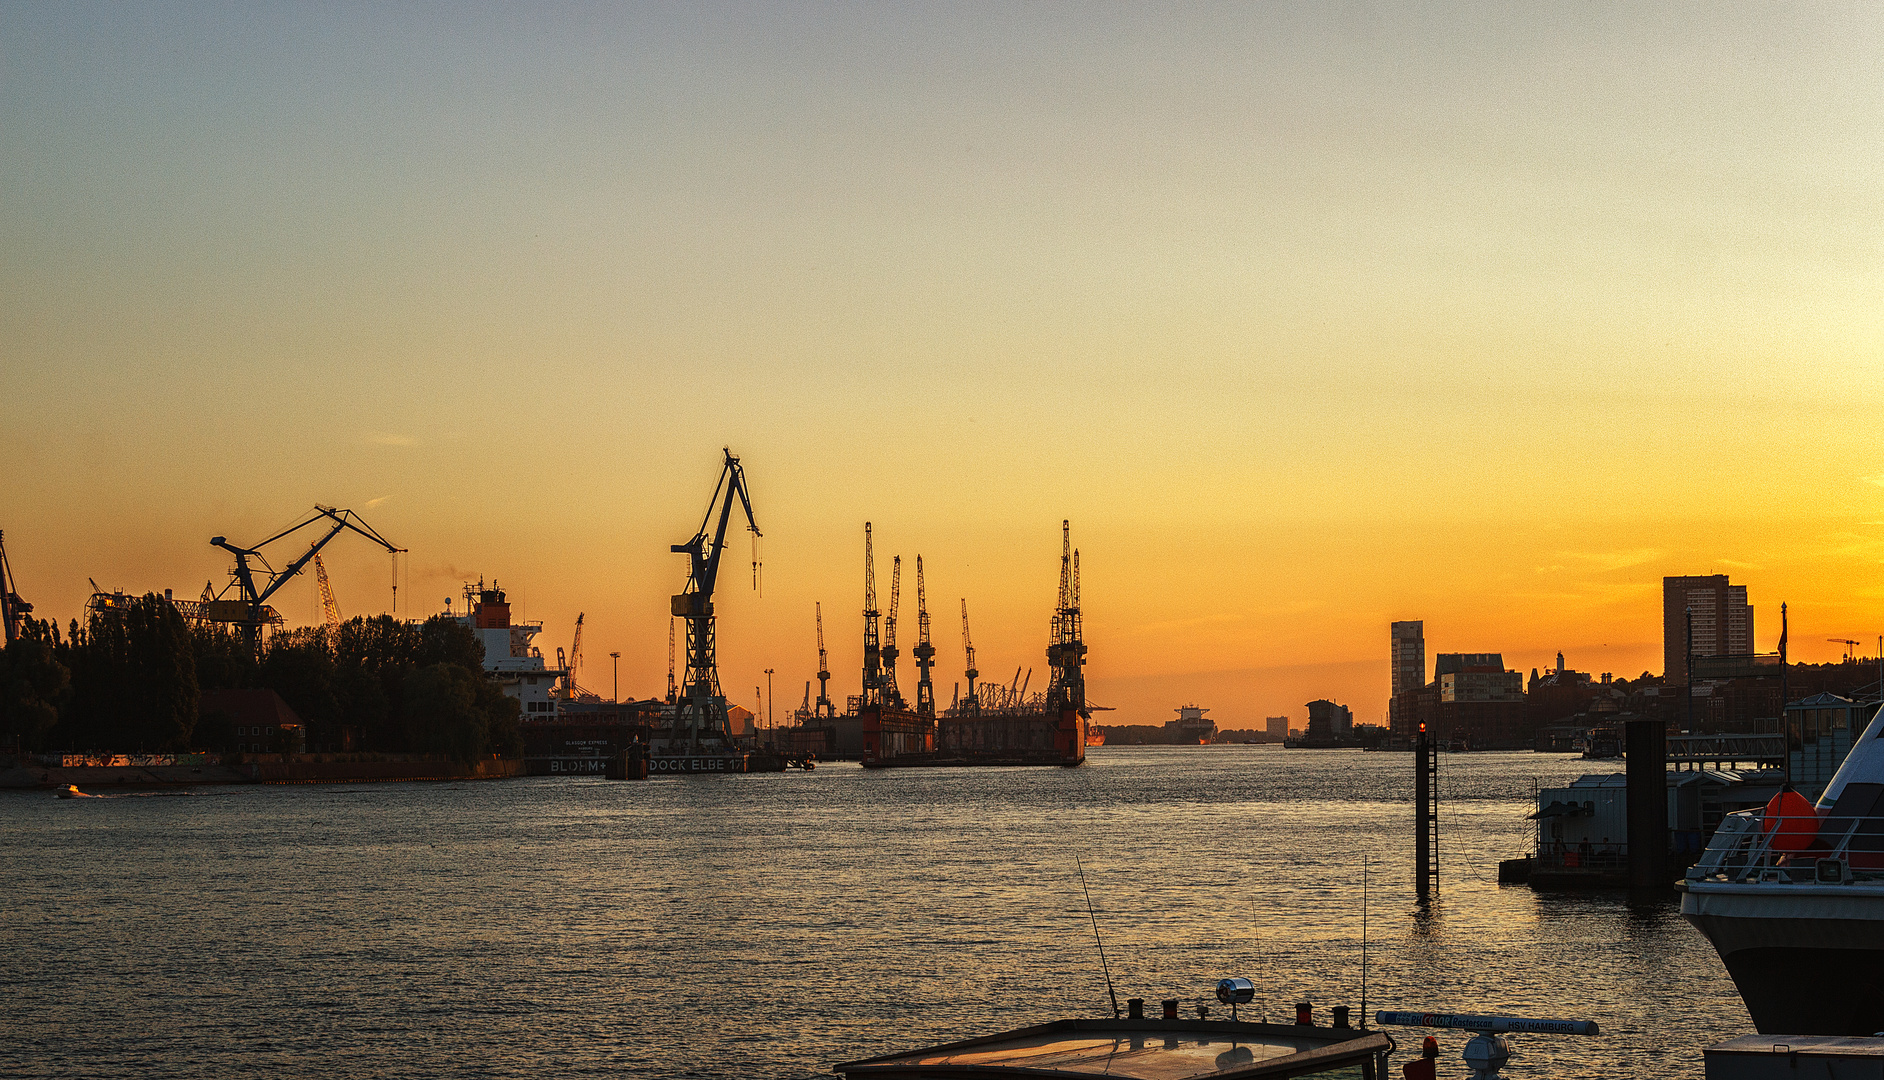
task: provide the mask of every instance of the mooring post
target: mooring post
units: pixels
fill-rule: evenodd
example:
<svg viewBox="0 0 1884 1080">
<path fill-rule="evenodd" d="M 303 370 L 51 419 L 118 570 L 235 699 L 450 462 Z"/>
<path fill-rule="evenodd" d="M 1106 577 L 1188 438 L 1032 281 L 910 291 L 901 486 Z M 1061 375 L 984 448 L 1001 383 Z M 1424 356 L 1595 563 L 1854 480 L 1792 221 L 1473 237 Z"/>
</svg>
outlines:
<svg viewBox="0 0 1884 1080">
<path fill-rule="evenodd" d="M 1626 773 L 1628 872 L 1630 888 L 1643 889 L 1667 888 L 1670 884 L 1667 869 L 1667 782 L 1665 771 L 1665 721 L 1643 719 L 1626 722 Z"/>
<path fill-rule="evenodd" d="M 1420 723 L 1415 748 L 1416 770 L 1415 796 L 1416 808 L 1416 897 L 1421 902 L 1429 901 L 1437 883 L 1436 852 L 1437 828 L 1437 748 L 1425 724 Z"/>
</svg>

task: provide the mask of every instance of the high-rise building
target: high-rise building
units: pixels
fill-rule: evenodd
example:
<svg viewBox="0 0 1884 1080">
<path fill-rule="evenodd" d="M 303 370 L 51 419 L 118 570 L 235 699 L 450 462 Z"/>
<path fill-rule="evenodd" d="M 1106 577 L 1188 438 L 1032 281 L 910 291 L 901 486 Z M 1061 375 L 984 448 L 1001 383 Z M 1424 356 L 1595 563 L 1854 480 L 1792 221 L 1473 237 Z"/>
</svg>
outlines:
<svg viewBox="0 0 1884 1080">
<path fill-rule="evenodd" d="M 1392 674 L 1391 693 L 1397 695 L 1406 690 L 1420 688 L 1426 684 L 1423 620 L 1395 621 L 1391 625 L 1391 654 Z"/>
<path fill-rule="evenodd" d="M 1754 653 L 1754 611 L 1748 601 L 1746 586 L 1732 586 L 1727 575 L 1664 577 L 1664 675 L 1669 685 L 1687 685 L 1688 618 L 1691 612 L 1694 656 L 1742 656 Z"/>
<path fill-rule="evenodd" d="M 1278 741 L 1286 739 L 1289 731 L 1289 718 L 1285 716 L 1266 718 L 1266 733 L 1272 739 Z"/>
</svg>

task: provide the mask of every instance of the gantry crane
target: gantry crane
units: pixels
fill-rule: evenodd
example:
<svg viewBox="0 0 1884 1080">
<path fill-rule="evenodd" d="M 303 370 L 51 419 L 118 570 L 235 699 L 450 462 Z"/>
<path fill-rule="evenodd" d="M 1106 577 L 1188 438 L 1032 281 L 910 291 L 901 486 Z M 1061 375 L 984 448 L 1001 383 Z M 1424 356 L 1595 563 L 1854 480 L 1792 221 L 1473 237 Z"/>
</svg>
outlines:
<svg viewBox="0 0 1884 1080">
<path fill-rule="evenodd" d="M 330 631 L 337 631 L 341 623 L 341 618 L 336 599 L 323 563 L 319 556 L 315 555 L 313 560 L 319 590 L 323 605 L 326 628 Z"/>
<path fill-rule="evenodd" d="M 916 712 L 921 716 L 934 717 L 934 696 L 930 673 L 935 653 L 931 640 L 931 630 L 930 617 L 926 607 L 926 590 L 922 557 L 918 553 L 916 560 L 917 597 L 918 605 L 918 642 L 911 651 L 920 672 L 917 690 Z"/>
<path fill-rule="evenodd" d="M 202 605 L 202 617 L 210 621 L 233 623 L 238 626 L 251 650 L 259 649 L 261 628 L 265 624 L 277 624 L 282 620 L 266 602 L 283 586 L 302 571 L 324 546 L 342 531 L 350 530 L 378 544 L 395 557 L 404 550 L 393 545 L 352 512 L 316 504 L 313 513 L 305 519 L 249 548 L 234 546 L 222 536 L 211 537 L 211 544 L 225 549 L 235 556 L 236 564 L 231 573 L 232 583 L 213 599 Z M 279 572 L 270 567 L 260 549 L 324 518 L 333 524 L 307 551 Z M 268 576 L 265 585 L 258 589 L 252 558 Z M 238 593 L 234 599 L 223 598 L 231 587 Z"/>
<path fill-rule="evenodd" d="M 1828 638 L 1827 642 L 1844 644 L 1846 648 L 1844 660 L 1848 662 L 1855 659 L 1855 649 L 1862 643 L 1854 639 L 1844 639 Z"/>
<path fill-rule="evenodd" d="M 881 680 L 882 676 L 877 601 L 874 571 L 872 524 L 865 522 L 865 585 L 863 642 L 862 685 L 861 703 L 866 704 L 881 704 Z"/>
<path fill-rule="evenodd" d="M 962 622 L 962 632 L 966 661 L 965 675 L 968 689 L 966 696 L 959 701 L 958 711 L 964 715 L 974 716 L 979 714 L 979 703 L 976 690 L 976 680 L 979 675 L 976 664 L 975 653 L 970 634 L 968 611 L 965 598 L 961 599 Z"/>
<path fill-rule="evenodd" d="M 0 533 L 0 623 L 4 623 L 4 643 L 10 645 L 21 637 L 24 618 L 33 611 L 33 606 L 19 596 L 12 570 L 6 556 L 3 533 Z"/>
<path fill-rule="evenodd" d="M 761 534 L 754 518 L 742 468 L 738 458 L 725 449 L 722 473 L 700 528 L 690 541 L 670 546 L 672 551 L 690 556 L 690 574 L 683 592 L 672 597 L 672 615 L 687 622 L 688 663 L 684 682 L 685 696 L 679 700 L 673 728 L 675 735 L 685 727 L 688 741 L 697 749 L 704 729 L 711 739 L 730 740 L 725 701 L 720 688 L 717 664 L 712 597 L 736 495 L 755 541 Z M 755 549 L 753 586 L 757 589 L 758 563 Z M 715 503 L 718 507 L 718 522 L 714 525 Z"/>
<path fill-rule="evenodd" d="M 834 704 L 828 696 L 828 684 L 830 675 L 821 618 L 821 602 L 815 605 L 816 633 L 818 652 L 818 670 L 819 692 L 814 715 L 822 719 L 834 718 L 836 714 Z"/>
<path fill-rule="evenodd" d="M 892 583 L 890 604 L 884 623 L 884 639 L 880 654 L 883 666 L 882 695 L 884 706 L 900 710 L 904 704 L 897 681 L 896 663 L 900 653 L 897 647 L 896 631 L 900 596 L 900 554 L 893 557 Z"/>
</svg>

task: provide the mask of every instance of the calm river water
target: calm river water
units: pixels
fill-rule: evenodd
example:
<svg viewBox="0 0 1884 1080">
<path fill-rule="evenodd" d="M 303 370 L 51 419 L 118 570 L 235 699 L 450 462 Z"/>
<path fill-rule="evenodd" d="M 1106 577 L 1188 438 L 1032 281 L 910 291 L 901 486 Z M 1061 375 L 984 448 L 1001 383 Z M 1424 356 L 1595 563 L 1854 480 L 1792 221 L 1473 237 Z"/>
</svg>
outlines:
<svg viewBox="0 0 1884 1080">
<path fill-rule="evenodd" d="M 0 794 L 0 1076 L 503 1076 L 814 1077 L 841 1061 L 1068 1016 L 1103 1016 L 1107 1000 L 1073 858 L 1082 857 L 1120 998 L 1208 1000 L 1218 977 L 1247 975 L 1260 987 L 1254 1012 L 1281 1019 L 1295 1000 L 1360 1007 L 1363 859 L 1370 863 L 1368 1008 L 1491 1011 L 1597 1019 L 1601 1038 L 1518 1036 L 1510 1077 L 1700 1077 L 1702 1045 L 1752 1029 L 1718 958 L 1668 903 L 1632 904 L 1623 894 L 1548 895 L 1496 884 L 1496 861 L 1528 849 L 1533 787 L 1590 771 L 1582 760 L 1525 753 L 1442 757 L 1442 896 L 1429 915 L 1412 902 L 1411 755 L 1250 747 L 1145 748 L 1095 748 L 1084 769 L 867 771 L 841 763 L 806 774 L 619 782 L 539 779 L 462 784 L 247 787 L 66 802 L 43 792 Z M 1461 1033 L 1443 1033 L 1442 1076 L 1464 1076 Z"/>
</svg>

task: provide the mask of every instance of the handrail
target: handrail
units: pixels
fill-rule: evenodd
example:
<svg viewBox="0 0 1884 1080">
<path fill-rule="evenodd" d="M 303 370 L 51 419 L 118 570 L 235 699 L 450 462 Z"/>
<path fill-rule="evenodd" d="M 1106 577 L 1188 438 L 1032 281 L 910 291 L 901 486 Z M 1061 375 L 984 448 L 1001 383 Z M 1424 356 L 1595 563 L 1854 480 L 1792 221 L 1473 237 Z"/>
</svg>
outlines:
<svg viewBox="0 0 1884 1080">
<path fill-rule="evenodd" d="M 1721 878 L 1730 882 L 1753 881 L 1793 882 L 1796 874 L 1810 881 L 1839 881 L 1855 879 L 1884 879 L 1884 817 L 1867 816 L 1769 815 L 1759 809 L 1726 814 L 1700 859 L 1689 870 L 1686 877 L 1692 881 Z M 1835 877 L 1821 878 L 1818 862 L 1835 859 L 1841 864 Z M 1854 841 L 1862 837 L 1870 842 L 1855 851 L 1862 865 L 1853 866 Z M 1809 824 L 1810 829 L 1787 829 L 1788 823 Z M 1786 847 L 1774 846 L 1783 837 Z"/>
</svg>

